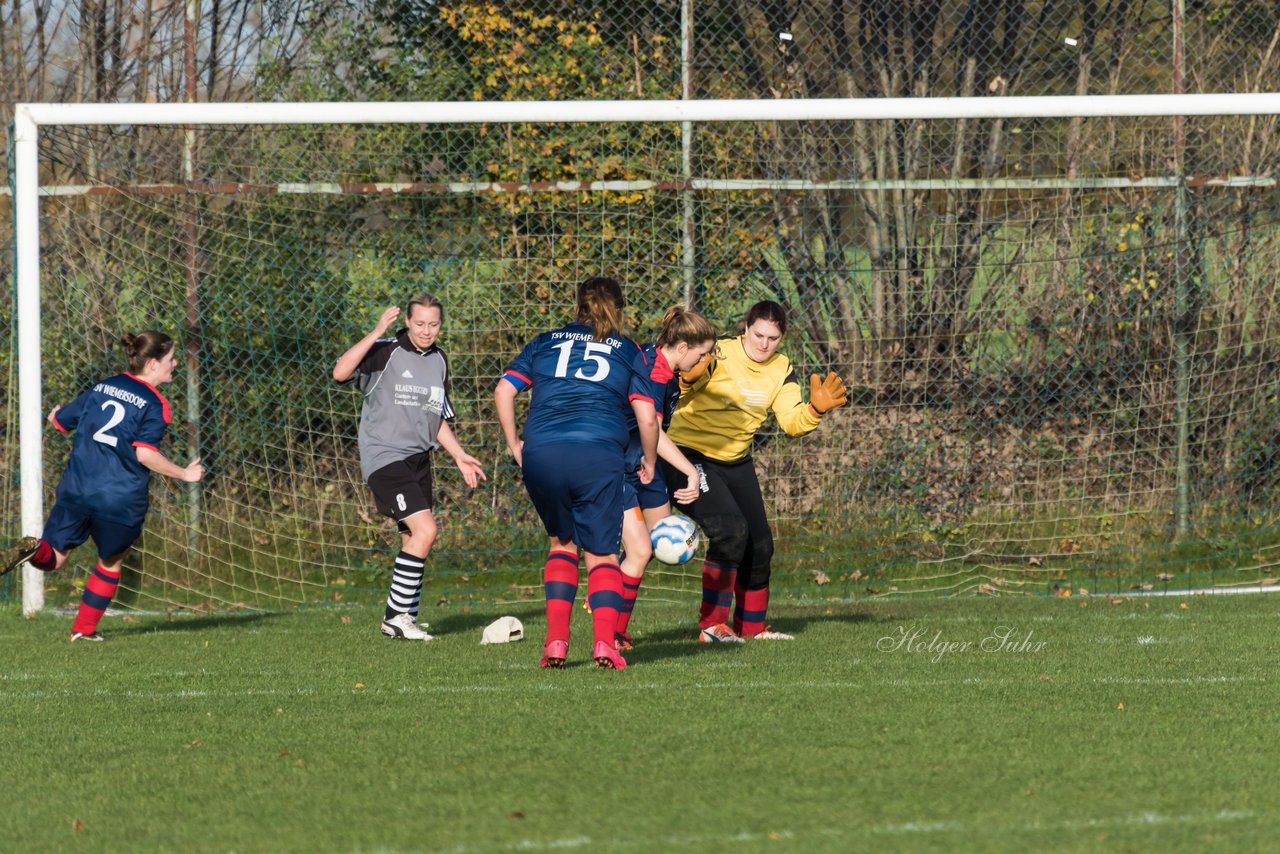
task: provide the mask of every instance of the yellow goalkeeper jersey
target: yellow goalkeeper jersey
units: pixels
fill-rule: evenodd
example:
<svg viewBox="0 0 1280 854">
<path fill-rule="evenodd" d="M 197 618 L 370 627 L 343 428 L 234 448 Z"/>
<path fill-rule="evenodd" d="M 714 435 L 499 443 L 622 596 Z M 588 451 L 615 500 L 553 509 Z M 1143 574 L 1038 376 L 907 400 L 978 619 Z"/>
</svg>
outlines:
<svg viewBox="0 0 1280 854">
<path fill-rule="evenodd" d="M 695 450 L 713 459 L 730 462 L 744 458 L 750 453 L 753 436 L 772 410 L 781 428 L 790 436 L 801 436 L 814 430 L 821 420 L 802 398 L 800 385 L 789 358 L 777 351 L 765 362 L 757 363 L 746 355 L 743 338 L 739 336 L 718 340 L 716 364 L 679 397 L 667 433 L 675 443 Z"/>
</svg>

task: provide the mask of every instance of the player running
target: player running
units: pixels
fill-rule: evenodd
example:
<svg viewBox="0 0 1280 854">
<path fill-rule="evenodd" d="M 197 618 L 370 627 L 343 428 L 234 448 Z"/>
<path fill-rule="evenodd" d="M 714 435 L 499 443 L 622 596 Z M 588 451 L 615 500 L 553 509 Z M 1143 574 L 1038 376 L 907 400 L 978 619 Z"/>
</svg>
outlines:
<svg viewBox="0 0 1280 854">
<path fill-rule="evenodd" d="M 620 669 L 627 665 L 615 646 L 615 631 L 623 586 L 618 561 L 624 506 L 624 463 L 629 434 L 624 411 L 629 405 L 635 415 L 641 445 L 640 480 L 647 484 L 653 477 L 658 436 L 658 420 L 644 382 L 648 372 L 640 349 L 622 333 L 624 301 L 620 284 L 612 278 L 591 277 L 577 287 L 577 321 L 535 337 L 512 362 L 495 388 L 495 407 L 510 453 L 521 468 L 525 486 L 550 538 L 550 552 L 543 571 L 548 624 L 542 667 L 562 668 L 567 658 L 570 620 L 579 577 L 579 547 L 585 554 L 588 577 L 588 598 L 593 620 L 593 657 L 598 667 Z M 525 389 L 533 392 L 521 440 L 515 422 L 515 397 Z"/>
<path fill-rule="evenodd" d="M 449 425 L 455 414 L 448 398 L 448 360 L 436 342 L 443 323 L 443 304 L 434 297 L 423 293 L 410 300 L 404 314 L 406 325 L 392 338 L 382 338 L 401 312 L 397 306 L 385 308 L 373 330 L 339 357 L 331 374 L 337 383 L 353 382 L 364 396 L 358 436 L 362 472 L 380 512 L 396 521 L 401 534 L 401 549 L 394 559 L 392 580 L 381 629 L 390 638 L 429 641 L 434 638 L 417 621 L 426 559 L 439 532 L 433 511 L 432 451 L 442 448 L 450 454 L 468 486 L 473 488 L 486 478 L 479 461 L 465 452 Z"/>
<path fill-rule="evenodd" d="M 662 468 L 669 467 L 685 477 L 688 484 L 672 491 L 671 497 L 681 504 L 693 501 L 698 496 L 699 476 L 696 468 L 680 451 L 661 428 L 669 420 L 679 394 L 678 375 L 694 367 L 715 345 L 716 334 L 709 321 L 696 312 L 674 305 L 663 316 L 656 342 L 641 346 L 647 365 L 648 393 L 659 419 L 658 455 L 664 462 L 649 483 L 642 483 L 637 473 L 642 453 L 637 423 L 633 413 L 627 412 L 631 433 L 626 458 L 627 508 L 623 523 L 622 598 L 615 635 L 617 647 L 624 651 L 632 647 L 629 623 L 646 568 L 653 555 L 649 532 L 656 523 L 672 512 Z"/>
<path fill-rule="evenodd" d="M 126 354 L 128 371 L 97 382 L 65 406 L 54 406 L 47 419 L 61 433 L 75 432 L 69 461 L 57 487 L 56 498 L 40 538 L 26 537 L 5 553 L 1 576 L 27 561 L 44 572 L 62 567 L 71 551 L 92 537 L 100 557 L 86 582 L 69 639 L 100 642 L 107 639 L 96 629 L 118 588 L 124 557 L 140 536 L 149 505 L 148 488 L 152 472 L 190 483 L 201 481 L 205 471 L 198 458 L 184 467 L 171 462 L 158 449 L 172 416 L 169 402 L 157 388 L 171 381 L 176 363 L 174 341 L 166 334 L 152 331 L 124 335 L 120 340 Z"/>
<path fill-rule="evenodd" d="M 754 435 L 771 411 L 786 434 L 799 437 L 816 429 L 825 413 L 848 402 L 843 381 L 834 373 L 810 376 L 810 401 L 806 404 L 789 358 L 776 351 L 788 324 L 784 307 L 775 301 L 759 301 L 745 315 L 743 334 L 719 340 L 715 352 L 681 377 L 682 392 L 669 426 L 669 436 L 702 473 L 706 487 L 686 511 L 710 538 L 702 572 L 703 594 L 699 620 L 700 642 L 742 642 L 743 638 L 790 640 L 792 636 L 772 630 L 766 625 L 773 539 L 751 453 Z M 732 629 L 727 625 L 730 602 L 735 603 Z"/>
</svg>

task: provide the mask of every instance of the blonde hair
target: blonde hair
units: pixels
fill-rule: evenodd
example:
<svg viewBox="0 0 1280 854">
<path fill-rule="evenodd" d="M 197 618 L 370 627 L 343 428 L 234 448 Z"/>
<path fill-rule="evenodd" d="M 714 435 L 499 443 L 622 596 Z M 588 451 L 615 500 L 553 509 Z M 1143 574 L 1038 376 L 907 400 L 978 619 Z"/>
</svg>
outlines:
<svg viewBox="0 0 1280 854">
<path fill-rule="evenodd" d="M 594 339 L 601 340 L 616 332 L 621 332 L 623 327 L 625 302 L 621 286 L 616 280 L 606 277 L 590 277 L 578 286 L 576 301 L 578 321 L 591 326 Z"/>
<path fill-rule="evenodd" d="M 444 308 L 443 304 L 439 299 L 432 295 L 427 293 L 420 293 L 409 300 L 406 306 L 404 314 L 404 322 L 407 323 L 413 311 L 414 307 L 421 306 L 425 308 L 429 308 L 433 307 L 439 309 L 441 322 L 443 325 L 444 315 Z"/>
<path fill-rule="evenodd" d="M 660 324 L 659 332 L 655 343 L 660 347 L 672 346 L 682 342 L 693 347 L 717 339 L 716 331 L 709 321 L 699 313 L 676 304 L 669 308 L 664 315 Z"/>
</svg>

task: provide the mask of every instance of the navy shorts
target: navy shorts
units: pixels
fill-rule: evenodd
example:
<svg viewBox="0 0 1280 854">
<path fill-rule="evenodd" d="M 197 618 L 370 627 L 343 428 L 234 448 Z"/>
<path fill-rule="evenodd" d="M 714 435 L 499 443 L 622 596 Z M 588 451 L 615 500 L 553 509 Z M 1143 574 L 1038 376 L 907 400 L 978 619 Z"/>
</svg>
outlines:
<svg viewBox="0 0 1280 854">
<path fill-rule="evenodd" d="M 92 514 L 62 503 L 55 503 L 47 518 L 42 537 L 56 550 L 65 554 L 92 538 L 101 558 L 109 558 L 123 553 L 128 550 L 141 535 L 143 526 L 140 520 L 135 526 L 99 519 Z"/>
<path fill-rule="evenodd" d="M 621 546 L 622 519 L 625 508 L 622 452 L 603 445 L 577 444 L 525 446 L 523 454 L 523 481 L 548 535 L 564 540 L 570 540 L 586 551 L 600 555 L 618 554 Z"/>
<path fill-rule="evenodd" d="M 626 482 L 635 496 L 635 503 L 629 504 L 629 508 L 637 506 L 644 510 L 660 507 L 669 503 L 668 491 L 660 467 L 655 466 L 654 476 L 649 484 L 641 483 L 638 473 L 631 471 L 627 472 L 625 476 Z"/>
</svg>

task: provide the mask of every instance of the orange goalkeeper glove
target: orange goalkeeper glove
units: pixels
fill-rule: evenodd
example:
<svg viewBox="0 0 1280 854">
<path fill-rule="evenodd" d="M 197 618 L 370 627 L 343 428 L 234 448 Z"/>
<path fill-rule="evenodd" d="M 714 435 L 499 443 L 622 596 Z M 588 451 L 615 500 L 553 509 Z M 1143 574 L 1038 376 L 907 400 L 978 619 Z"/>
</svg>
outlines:
<svg viewBox="0 0 1280 854">
<path fill-rule="evenodd" d="M 694 383 L 708 373 L 714 365 L 716 360 L 715 356 L 713 352 L 708 352 L 691 368 L 681 373 L 679 379 L 681 388 L 684 389 L 690 388 Z"/>
<path fill-rule="evenodd" d="M 841 378 L 833 372 L 829 372 L 823 380 L 816 374 L 812 374 L 810 378 L 810 405 L 817 415 L 822 415 L 831 410 L 847 403 L 847 397 L 846 388 Z"/>
</svg>

